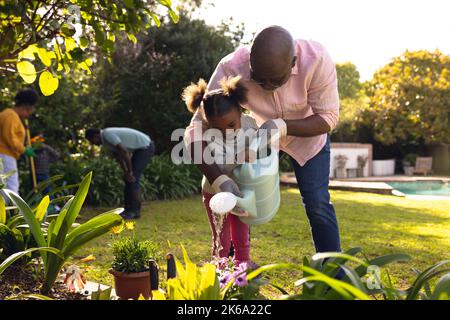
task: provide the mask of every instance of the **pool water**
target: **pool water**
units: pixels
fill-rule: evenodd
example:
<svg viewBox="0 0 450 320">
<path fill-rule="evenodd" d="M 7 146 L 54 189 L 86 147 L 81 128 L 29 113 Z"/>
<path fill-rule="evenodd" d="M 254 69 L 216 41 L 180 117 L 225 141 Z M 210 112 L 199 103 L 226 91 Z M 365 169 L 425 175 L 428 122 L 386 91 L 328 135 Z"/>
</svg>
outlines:
<svg viewBox="0 0 450 320">
<path fill-rule="evenodd" d="M 439 181 L 416 181 L 412 182 L 388 182 L 386 183 L 401 192 L 407 195 L 429 195 L 446 196 L 450 196 L 450 186 L 448 183 L 444 183 Z"/>
</svg>

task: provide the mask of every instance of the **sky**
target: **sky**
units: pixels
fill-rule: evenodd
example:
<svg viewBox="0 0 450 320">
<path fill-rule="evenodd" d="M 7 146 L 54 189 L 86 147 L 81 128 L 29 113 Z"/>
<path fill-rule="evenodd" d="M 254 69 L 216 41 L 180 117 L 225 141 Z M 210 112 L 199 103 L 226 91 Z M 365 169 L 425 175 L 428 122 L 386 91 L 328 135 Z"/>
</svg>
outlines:
<svg viewBox="0 0 450 320">
<path fill-rule="evenodd" d="M 294 38 L 310 39 L 323 43 L 336 63 L 350 61 L 356 65 L 361 75 L 361 81 L 370 80 L 375 71 L 389 62 L 393 57 L 401 55 L 406 50 L 417 50 L 424 49 L 432 51 L 438 49 L 445 53 L 450 55 L 450 0 L 333 0 L 204 0 L 199 14 L 209 25 L 217 25 L 232 16 L 235 23 L 243 22 L 246 29 L 246 38 L 251 39 L 253 33 L 268 25 L 280 25 L 290 31 Z"/>
</svg>

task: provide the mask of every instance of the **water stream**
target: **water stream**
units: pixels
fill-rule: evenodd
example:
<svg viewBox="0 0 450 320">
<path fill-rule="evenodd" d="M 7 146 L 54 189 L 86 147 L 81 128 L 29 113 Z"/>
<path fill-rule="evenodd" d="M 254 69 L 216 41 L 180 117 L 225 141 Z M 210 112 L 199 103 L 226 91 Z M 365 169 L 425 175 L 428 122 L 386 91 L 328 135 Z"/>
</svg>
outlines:
<svg viewBox="0 0 450 320">
<path fill-rule="evenodd" d="M 222 214 L 218 214 L 213 211 L 212 213 L 213 217 L 213 221 L 215 229 L 215 240 L 214 247 L 215 249 L 213 253 L 213 258 L 218 259 L 220 259 L 220 254 L 219 256 L 220 250 L 224 247 L 222 247 L 220 239 L 220 235 L 222 231 L 224 221 L 228 215 L 228 213 Z"/>
</svg>

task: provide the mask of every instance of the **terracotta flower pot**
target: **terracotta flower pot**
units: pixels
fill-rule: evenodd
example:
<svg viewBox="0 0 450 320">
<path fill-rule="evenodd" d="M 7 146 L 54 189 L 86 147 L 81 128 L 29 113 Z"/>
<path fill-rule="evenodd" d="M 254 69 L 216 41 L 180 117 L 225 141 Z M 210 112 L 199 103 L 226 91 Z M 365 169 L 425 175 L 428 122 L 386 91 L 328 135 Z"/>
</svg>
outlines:
<svg viewBox="0 0 450 320">
<path fill-rule="evenodd" d="M 117 295 L 121 300 L 136 299 L 142 294 L 145 299 L 148 299 L 151 295 L 150 271 L 147 271 L 135 273 L 129 273 L 121 272 L 110 269 L 109 272 L 114 276 L 115 286 L 115 290 Z"/>
</svg>

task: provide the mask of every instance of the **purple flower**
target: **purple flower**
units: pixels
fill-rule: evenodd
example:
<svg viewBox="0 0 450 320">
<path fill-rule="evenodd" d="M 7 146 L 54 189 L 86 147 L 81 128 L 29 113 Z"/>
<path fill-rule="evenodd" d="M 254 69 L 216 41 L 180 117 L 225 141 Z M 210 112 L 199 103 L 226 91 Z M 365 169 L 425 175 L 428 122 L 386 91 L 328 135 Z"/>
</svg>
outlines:
<svg viewBox="0 0 450 320">
<path fill-rule="evenodd" d="M 221 258 L 216 258 L 211 261 L 215 266 L 216 264 L 217 269 L 222 270 L 228 269 L 227 268 L 229 264 L 229 259 L 227 257 L 223 257 Z"/>
<path fill-rule="evenodd" d="M 220 276 L 219 280 L 220 284 L 220 288 L 222 288 L 226 286 L 229 282 L 231 280 L 232 276 L 229 272 L 225 272 L 222 276 Z"/>
<path fill-rule="evenodd" d="M 235 284 L 240 287 L 242 287 L 248 284 L 247 278 L 247 274 L 245 272 L 239 271 L 237 271 L 233 273 L 233 277 L 235 278 L 234 284 Z"/>
<path fill-rule="evenodd" d="M 242 262 L 241 264 L 240 262 L 236 269 L 236 271 L 243 272 L 245 272 L 248 268 L 248 263 L 246 262 Z"/>
</svg>

